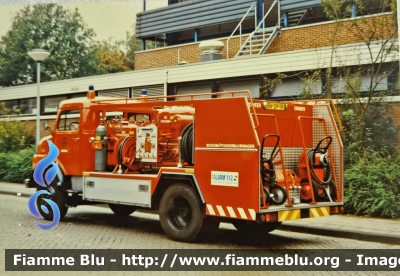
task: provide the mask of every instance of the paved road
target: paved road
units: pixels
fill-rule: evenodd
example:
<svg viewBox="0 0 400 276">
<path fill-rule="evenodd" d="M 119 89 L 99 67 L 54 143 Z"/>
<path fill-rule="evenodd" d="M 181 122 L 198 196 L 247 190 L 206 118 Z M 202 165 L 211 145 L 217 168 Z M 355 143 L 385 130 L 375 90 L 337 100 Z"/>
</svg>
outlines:
<svg viewBox="0 0 400 276">
<path fill-rule="evenodd" d="M 2 268 L 0 274 L 4 273 L 4 249 L 118 249 L 270 249 L 275 251 L 290 249 L 400 249 L 400 245 L 392 245 L 329 237 L 289 232 L 276 230 L 265 238 L 261 240 L 250 237 L 243 237 L 229 224 L 222 224 L 219 230 L 215 235 L 204 237 L 202 241 L 197 243 L 180 243 L 169 240 L 163 232 L 157 215 L 136 212 L 124 221 L 118 221 L 109 208 L 96 206 L 80 206 L 75 209 L 70 209 L 64 221 L 60 222 L 58 226 L 48 231 L 40 230 L 34 223 L 34 219 L 27 207 L 27 198 L 14 195 L 0 195 L 0 210 L 1 214 L 0 233 L 0 264 Z M 191 272 L 190 275 L 265 275 L 265 272 L 240 272 L 236 273 L 228 272 Z M 187 272 L 124 272 L 118 273 L 112 272 L 112 274 L 125 275 L 166 275 L 187 275 Z M 10 275 L 54 275 L 54 272 L 41 273 L 23 272 L 6 272 Z M 375 275 L 376 273 L 361 272 L 357 273 L 331 272 L 327 274 L 370 275 Z M 273 272 L 274 275 L 296 275 L 296 272 Z M 100 275 L 110 275 L 111 272 L 91 272 Z M 305 275 L 317 275 L 321 272 L 306 272 Z M 56 272 L 60 274 L 68 274 Z"/>
</svg>

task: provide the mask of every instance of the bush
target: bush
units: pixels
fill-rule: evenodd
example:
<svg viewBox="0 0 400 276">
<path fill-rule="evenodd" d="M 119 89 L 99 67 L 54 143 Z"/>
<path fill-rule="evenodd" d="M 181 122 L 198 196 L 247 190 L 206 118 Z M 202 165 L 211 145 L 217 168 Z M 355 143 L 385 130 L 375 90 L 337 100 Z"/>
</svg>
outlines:
<svg viewBox="0 0 400 276">
<path fill-rule="evenodd" d="M 33 149 L 27 148 L 16 152 L 0 153 L 0 179 L 6 181 L 14 182 L 18 182 L 22 183 L 26 178 L 29 178 L 32 171 L 32 158 L 34 153 Z"/>
<path fill-rule="evenodd" d="M 35 139 L 32 133 L 32 130 L 28 131 L 25 122 L 14 120 L 7 118 L 0 118 L 0 153 L 6 153 L 10 151 L 14 151 L 29 147 L 34 145 Z"/>
<path fill-rule="evenodd" d="M 345 205 L 345 209 L 347 213 L 353 213 L 357 215 L 362 215 L 379 216 L 393 218 L 400 218 L 400 197 L 399 193 L 400 189 L 400 172 L 397 165 L 400 164 L 400 154 L 390 155 L 380 153 L 372 149 L 368 148 L 358 155 L 358 162 L 354 162 L 344 173 L 345 193 L 344 197 Z"/>
<path fill-rule="evenodd" d="M 341 113 L 341 117 L 344 128 L 342 136 L 344 147 L 344 160 L 345 166 L 350 166 L 354 164 L 358 161 L 358 153 L 363 151 L 366 148 L 371 149 L 380 154 L 395 154 L 398 141 L 398 133 L 399 127 L 393 122 L 393 107 L 384 102 L 380 103 L 374 103 L 369 105 L 368 110 L 360 115 L 358 110 L 356 110 L 350 106 L 341 106 L 342 111 Z"/>
</svg>

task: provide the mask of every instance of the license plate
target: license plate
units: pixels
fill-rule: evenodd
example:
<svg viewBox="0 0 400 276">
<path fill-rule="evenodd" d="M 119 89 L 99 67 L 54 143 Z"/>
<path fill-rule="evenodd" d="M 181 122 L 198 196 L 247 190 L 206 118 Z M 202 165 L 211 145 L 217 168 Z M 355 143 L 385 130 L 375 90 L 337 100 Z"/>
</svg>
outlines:
<svg viewBox="0 0 400 276">
<path fill-rule="evenodd" d="M 283 111 L 287 109 L 287 104 L 283 103 L 264 102 L 263 105 L 265 109 L 272 110 L 283 110 Z"/>
</svg>

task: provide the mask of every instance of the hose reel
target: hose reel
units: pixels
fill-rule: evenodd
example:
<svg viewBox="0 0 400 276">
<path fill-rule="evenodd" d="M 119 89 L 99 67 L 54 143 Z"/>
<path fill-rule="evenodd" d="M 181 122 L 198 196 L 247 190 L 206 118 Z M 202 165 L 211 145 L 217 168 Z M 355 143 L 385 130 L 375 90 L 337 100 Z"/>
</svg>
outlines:
<svg viewBox="0 0 400 276">
<path fill-rule="evenodd" d="M 193 123 L 189 123 L 191 124 L 186 125 L 181 134 L 182 139 L 180 144 L 179 151 L 184 161 L 185 161 L 190 165 L 192 166 L 194 164 L 193 159 L 193 143 L 194 141 L 193 136 L 194 134 Z"/>
<path fill-rule="evenodd" d="M 332 136 L 324 136 L 318 143 L 315 148 L 308 151 L 307 156 L 311 178 L 312 186 L 315 198 L 320 200 L 327 199 L 331 202 L 336 199 L 336 185 L 333 180 L 332 169 L 327 152 L 332 141 Z M 307 179 L 302 176 L 302 197 L 305 201 L 309 201 L 311 198 L 309 192 L 310 187 Z M 326 145 L 324 147 L 320 146 L 325 142 Z M 303 176 L 306 176 L 306 172 L 303 171 Z M 299 168 L 300 167 L 304 167 L 306 166 L 300 164 Z"/>
<path fill-rule="evenodd" d="M 273 204 L 279 205 L 283 204 L 286 200 L 287 196 L 286 193 L 286 189 L 278 184 L 276 179 L 276 175 L 275 166 L 273 160 L 277 153 L 275 153 L 278 147 L 280 140 L 280 136 L 276 134 L 268 134 L 263 137 L 261 150 L 260 153 L 260 168 L 261 176 L 264 187 L 266 186 L 270 189 L 264 189 L 264 194 L 268 194 L 264 197 L 270 200 Z M 271 153 L 269 158 L 263 158 L 264 144 L 265 140 L 269 137 L 276 137 L 276 142 Z"/>
</svg>

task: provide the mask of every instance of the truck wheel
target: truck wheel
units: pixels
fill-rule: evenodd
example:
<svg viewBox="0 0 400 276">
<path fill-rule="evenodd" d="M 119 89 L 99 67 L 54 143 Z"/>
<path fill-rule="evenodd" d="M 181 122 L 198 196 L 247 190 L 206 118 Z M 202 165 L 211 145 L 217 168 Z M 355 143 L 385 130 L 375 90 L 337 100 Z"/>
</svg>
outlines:
<svg viewBox="0 0 400 276">
<path fill-rule="evenodd" d="M 236 220 L 232 222 L 232 223 L 237 230 L 245 234 L 254 235 L 261 235 L 266 234 L 273 231 L 278 228 L 281 224 L 283 222 L 271 222 L 258 224 L 258 223 L 251 221 L 240 220 Z"/>
<path fill-rule="evenodd" d="M 162 197 L 160 203 L 160 208 L 159 213 L 161 225 L 164 231 L 167 235 L 170 238 L 177 241 L 188 242 L 193 241 L 197 236 L 202 228 L 203 222 L 203 217 L 200 205 L 194 192 L 193 189 L 186 185 L 182 184 L 174 184 L 168 188 Z"/>
<path fill-rule="evenodd" d="M 42 195 L 38 197 L 37 202 L 37 207 L 40 213 L 45 220 L 53 221 L 53 211 L 51 207 L 43 198 L 49 199 L 55 202 L 59 208 L 60 214 L 60 220 L 62 220 L 65 216 L 67 214 L 68 208 L 66 204 L 65 191 L 65 184 L 63 183 L 59 184 L 59 179 L 57 175 L 55 178 L 47 188 L 38 185 L 37 191 L 42 190 L 47 190 L 51 195 Z M 43 211 L 47 209 L 47 212 Z"/>
<path fill-rule="evenodd" d="M 136 208 L 133 206 L 125 205 L 115 204 L 111 204 L 110 202 L 109 206 L 110 208 L 114 213 L 115 215 L 123 217 L 128 216 L 134 212 Z"/>
</svg>

